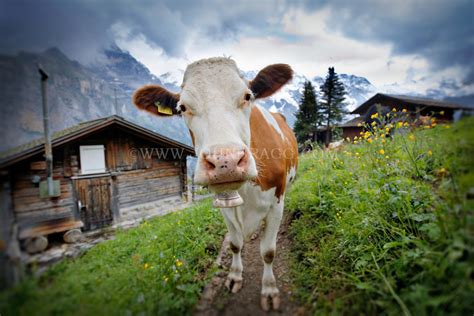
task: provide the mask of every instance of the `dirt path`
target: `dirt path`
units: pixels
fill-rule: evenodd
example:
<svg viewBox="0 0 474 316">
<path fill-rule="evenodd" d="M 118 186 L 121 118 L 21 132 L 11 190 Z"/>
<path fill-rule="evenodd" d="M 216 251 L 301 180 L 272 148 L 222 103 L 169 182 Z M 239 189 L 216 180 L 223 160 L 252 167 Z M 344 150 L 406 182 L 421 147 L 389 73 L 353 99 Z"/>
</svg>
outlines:
<svg viewBox="0 0 474 316">
<path fill-rule="evenodd" d="M 243 287 L 238 293 L 232 294 L 225 288 L 224 283 L 231 260 L 231 254 L 225 244 L 229 241 L 224 241 L 225 252 L 222 257 L 222 271 L 215 277 L 211 281 L 206 287 L 196 309 L 195 315 L 200 316 L 229 316 L 264 315 L 268 316 L 275 315 L 301 315 L 305 313 L 292 298 L 291 287 L 291 283 L 289 275 L 288 259 L 288 252 L 290 249 L 290 242 L 288 236 L 288 226 L 287 221 L 283 221 L 279 233 L 277 241 L 277 254 L 274 263 L 274 272 L 280 292 L 281 300 L 281 306 L 279 311 L 264 312 L 260 308 L 260 301 L 261 281 L 263 270 L 263 264 L 260 256 L 259 249 L 260 238 L 258 237 L 245 243 L 242 253 L 243 264 L 244 268 L 243 277 Z"/>
</svg>

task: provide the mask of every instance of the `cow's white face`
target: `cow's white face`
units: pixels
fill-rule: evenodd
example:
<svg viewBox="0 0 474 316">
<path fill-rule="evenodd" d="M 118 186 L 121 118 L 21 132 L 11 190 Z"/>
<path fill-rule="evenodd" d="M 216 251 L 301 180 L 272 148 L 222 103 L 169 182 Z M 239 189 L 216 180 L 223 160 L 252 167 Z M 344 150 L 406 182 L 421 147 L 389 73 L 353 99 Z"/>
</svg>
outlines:
<svg viewBox="0 0 474 316">
<path fill-rule="evenodd" d="M 211 58 L 195 62 L 188 66 L 185 72 L 181 94 L 172 94 L 160 86 L 144 86 L 136 91 L 133 98 L 135 105 L 154 114 L 163 115 L 163 108 L 168 108 L 175 114 L 181 114 L 190 131 L 198 160 L 195 172 L 195 183 L 209 186 L 215 192 L 238 189 L 245 181 L 257 178 L 257 170 L 255 161 L 250 150 L 250 114 L 254 99 L 270 96 L 292 78 L 292 72 L 289 66 L 280 64 L 269 66 L 260 72 L 254 80 L 247 82 L 240 74 L 235 62 L 228 58 Z"/>
<path fill-rule="evenodd" d="M 254 159 L 250 153 L 250 112 L 253 95 L 246 82 L 240 75 L 234 61 L 226 58 L 220 58 L 198 61 L 188 66 L 185 73 L 178 107 L 181 111 L 186 124 L 194 136 L 194 144 L 196 153 L 199 158 L 195 173 L 195 183 L 210 184 L 217 188 L 223 187 L 223 183 L 235 182 L 233 186 L 239 186 L 239 182 L 257 177 L 257 171 Z M 217 169 L 235 169 L 235 175 L 224 174 L 218 170 L 209 179 L 208 174 L 209 168 L 214 168 L 209 164 L 214 164 Z"/>
</svg>

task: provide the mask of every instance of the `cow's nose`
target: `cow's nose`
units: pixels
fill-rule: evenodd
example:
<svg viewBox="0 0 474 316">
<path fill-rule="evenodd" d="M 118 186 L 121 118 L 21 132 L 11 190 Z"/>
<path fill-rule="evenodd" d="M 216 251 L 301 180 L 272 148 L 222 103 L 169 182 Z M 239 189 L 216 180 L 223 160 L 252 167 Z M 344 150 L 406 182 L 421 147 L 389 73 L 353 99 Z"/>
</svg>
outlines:
<svg viewBox="0 0 474 316">
<path fill-rule="evenodd" d="M 204 164 L 204 168 L 210 184 L 215 184 L 240 181 L 243 181 L 247 179 L 249 160 L 249 152 L 245 149 L 237 149 L 239 150 L 224 148 L 220 148 L 202 156 Z"/>
</svg>

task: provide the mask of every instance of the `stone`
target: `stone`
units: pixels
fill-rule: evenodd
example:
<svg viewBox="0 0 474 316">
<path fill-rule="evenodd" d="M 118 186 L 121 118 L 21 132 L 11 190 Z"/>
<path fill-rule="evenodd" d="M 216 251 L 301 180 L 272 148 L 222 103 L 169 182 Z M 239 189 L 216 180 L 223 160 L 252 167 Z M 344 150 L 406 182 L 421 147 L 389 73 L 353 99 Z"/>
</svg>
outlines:
<svg viewBox="0 0 474 316">
<path fill-rule="evenodd" d="M 83 237 L 82 234 L 81 230 L 77 229 L 73 229 L 68 231 L 63 235 L 63 238 L 66 243 L 76 243 L 82 240 Z"/>
<path fill-rule="evenodd" d="M 48 241 L 47 237 L 43 236 L 40 236 L 36 237 L 28 238 L 25 242 L 25 249 L 28 253 L 32 254 L 44 251 L 47 247 L 48 245 Z"/>
</svg>

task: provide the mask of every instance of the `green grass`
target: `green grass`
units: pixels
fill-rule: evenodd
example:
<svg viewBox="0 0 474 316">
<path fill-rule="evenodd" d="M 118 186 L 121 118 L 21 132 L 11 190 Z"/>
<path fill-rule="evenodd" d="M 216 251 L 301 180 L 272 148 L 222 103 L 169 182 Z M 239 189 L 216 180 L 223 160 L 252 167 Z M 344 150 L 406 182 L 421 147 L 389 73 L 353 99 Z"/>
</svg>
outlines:
<svg viewBox="0 0 474 316">
<path fill-rule="evenodd" d="M 471 315 L 474 310 L 474 272 L 473 246 L 474 236 L 474 199 L 468 199 L 468 191 L 474 187 L 474 119 L 468 118 L 450 127 L 439 126 L 410 132 L 406 127 L 392 139 L 384 137 L 378 132 L 354 144 L 346 144 L 340 152 L 315 151 L 301 157 L 297 180 L 288 195 L 286 205 L 293 220 L 290 228 L 293 244 L 291 268 L 297 296 L 312 314 L 389 315 Z"/>
<path fill-rule="evenodd" d="M 221 214 L 211 207 L 210 200 L 188 209 L 144 222 L 139 227 L 116 233 L 116 239 L 99 244 L 77 260 L 68 260 L 56 265 L 40 278 L 30 278 L 16 287 L 0 294 L 0 315 L 135 315 L 139 314 L 158 315 L 178 315 L 189 314 L 199 297 L 202 287 L 214 269 L 212 265 L 220 246 L 225 230 Z"/>
</svg>

